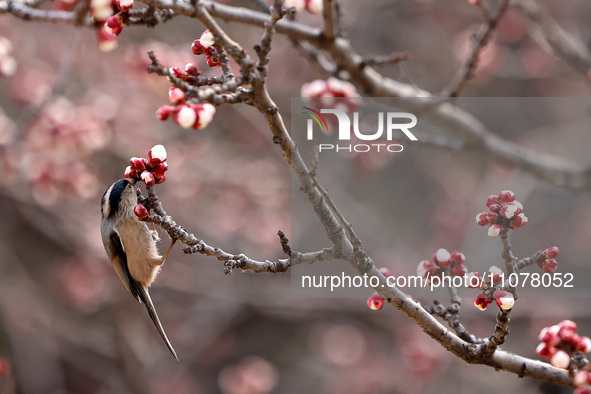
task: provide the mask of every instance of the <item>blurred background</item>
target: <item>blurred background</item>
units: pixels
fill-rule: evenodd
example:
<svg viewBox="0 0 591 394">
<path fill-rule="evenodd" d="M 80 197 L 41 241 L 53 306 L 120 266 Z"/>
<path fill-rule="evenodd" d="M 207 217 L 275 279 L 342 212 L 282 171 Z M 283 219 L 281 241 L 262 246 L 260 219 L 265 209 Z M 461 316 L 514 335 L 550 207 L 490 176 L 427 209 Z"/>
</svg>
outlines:
<svg viewBox="0 0 591 394">
<path fill-rule="evenodd" d="M 125 27 L 116 50 L 106 54 L 97 49 L 95 31 L 57 24 L 25 22 L 2 14 L 0 34 L 11 42 L 17 69 L 13 76 L 0 81 L 0 391 L 26 393 L 360 393 L 491 393 L 499 391 L 529 393 L 570 391 L 479 366 L 470 366 L 446 352 L 396 309 L 368 310 L 365 297 L 340 299 L 292 297 L 289 273 L 255 275 L 236 271 L 227 276 L 217 259 L 185 254 L 176 246 L 150 292 L 163 324 L 181 362 L 172 359 L 142 306 L 129 295 L 107 260 L 100 238 L 100 197 L 106 188 L 121 176 L 131 156 L 144 156 L 155 143 L 167 147 L 169 168 L 166 182 L 155 188 L 168 213 L 189 231 L 213 246 L 261 260 L 283 258 L 276 231 L 282 228 L 295 245 L 305 245 L 310 230 L 318 234 L 321 225 L 299 210 L 292 211 L 290 172 L 259 113 L 244 105 L 220 106 L 214 120 L 204 131 L 184 130 L 173 123 L 156 120 L 156 108 L 167 103 L 168 81 L 146 72 L 148 50 L 152 50 L 164 65 L 181 67 L 192 60 L 208 75 L 218 75 L 189 49 L 205 28 L 194 20 L 180 16 L 157 28 Z M 501 245 L 473 223 L 475 214 L 483 209 L 486 196 L 509 188 L 516 192 L 531 223 L 515 233 L 514 250 L 521 258 L 553 245 L 560 246 L 559 270 L 586 269 L 591 235 L 591 202 L 588 195 L 559 189 L 474 154 L 458 154 L 418 147 L 400 156 L 352 156 L 339 168 L 321 167 L 319 175 L 380 266 L 398 274 L 413 275 L 417 264 L 441 247 L 466 253 L 469 267 L 481 272 L 500 261 Z M 546 120 L 539 112 L 527 113 L 535 121 L 525 127 L 493 117 L 480 102 L 473 110 L 505 138 L 536 150 L 565 157 L 587 166 L 589 82 L 552 57 L 529 37 L 524 17 L 512 8 L 501 22 L 463 95 L 475 97 L 576 97 L 577 127 L 543 127 Z M 390 77 L 439 93 L 450 81 L 466 55 L 470 37 L 482 21 L 481 11 L 461 0 L 340 1 L 348 37 L 361 55 L 409 51 L 412 61 L 379 70 Z M 547 299 L 525 298 L 512 313 L 512 332 L 503 348 L 534 359 L 539 329 L 567 318 L 577 321 L 581 335 L 591 335 L 590 299 Z M 290 98 L 299 96 L 301 84 L 323 77 L 285 37 L 277 36 L 272 50 L 268 86 L 287 121 L 290 117 Z M 591 4 L 586 1 L 541 2 L 565 29 L 589 44 Z M 473 294 L 467 293 L 462 314 L 464 323 L 473 334 L 486 337 L 493 333 L 495 310 L 480 312 L 471 306 Z M 221 23 L 228 33 L 249 50 L 260 39 L 260 28 Z M 313 26 L 321 24 L 320 16 L 301 13 L 295 19 Z M 237 1 L 230 4 L 255 8 L 251 1 Z M 373 182 L 373 188 L 360 188 L 360 182 Z M 161 251 L 169 246 L 164 233 Z"/>
</svg>

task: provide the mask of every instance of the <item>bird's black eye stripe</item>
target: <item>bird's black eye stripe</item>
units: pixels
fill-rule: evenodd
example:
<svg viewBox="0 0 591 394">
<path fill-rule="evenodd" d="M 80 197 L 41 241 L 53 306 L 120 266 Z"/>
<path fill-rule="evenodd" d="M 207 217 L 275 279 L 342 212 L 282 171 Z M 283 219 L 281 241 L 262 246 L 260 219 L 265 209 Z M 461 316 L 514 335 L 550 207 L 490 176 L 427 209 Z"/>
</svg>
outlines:
<svg viewBox="0 0 591 394">
<path fill-rule="evenodd" d="M 121 179 L 114 184 L 109 197 L 109 207 L 110 205 L 109 217 L 114 216 L 118 212 L 121 199 L 123 193 L 126 187 L 130 185 L 127 179 Z"/>
</svg>

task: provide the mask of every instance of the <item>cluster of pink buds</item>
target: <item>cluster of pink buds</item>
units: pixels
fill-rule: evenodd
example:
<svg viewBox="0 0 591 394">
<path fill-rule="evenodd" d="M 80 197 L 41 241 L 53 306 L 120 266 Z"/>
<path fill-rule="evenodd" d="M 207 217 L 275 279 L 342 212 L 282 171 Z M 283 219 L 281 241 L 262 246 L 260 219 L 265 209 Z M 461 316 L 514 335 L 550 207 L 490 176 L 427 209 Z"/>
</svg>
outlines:
<svg viewBox="0 0 591 394">
<path fill-rule="evenodd" d="M 186 102 L 184 91 L 172 85 L 168 92 L 169 101 L 175 105 L 165 105 L 160 107 L 156 112 L 158 119 L 164 121 L 172 117 L 173 121 L 185 129 L 192 128 L 198 130 L 205 128 L 212 120 L 216 112 L 215 107 L 209 103 L 201 103 L 195 104 Z"/>
<path fill-rule="evenodd" d="M 429 283 L 432 277 L 441 276 L 444 274 L 449 274 L 462 277 L 467 274 L 467 268 L 465 264 L 465 255 L 457 250 L 451 253 L 445 249 L 440 248 L 433 254 L 432 261 L 424 260 L 420 262 L 417 268 L 417 274 L 427 281 Z"/>
<path fill-rule="evenodd" d="M 211 67 L 217 67 L 221 66 L 221 64 L 214 46 L 215 42 L 214 36 L 209 30 L 205 30 L 201 35 L 199 39 L 195 40 L 192 45 L 191 49 L 194 54 L 197 55 L 205 54 L 207 63 Z"/>
<path fill-rule="evenodd" d="M 178 67 L 171 67 L 170 70 L 171 74 L 175 77 L 189 83 L 193 83 L 197 77 L 202 73 L 200 71 L 194 63 L 189 62 L 185 66 L 184 71 Z"/>
<path fill-rule="evenodd" d="M 558 264 L 555 258 L 559 255 L 559 249 L 556 245 L 546 249 L 542 252 L 542 256 L 546 259 L 538 262 L 538 266 L 546 273 L 552 273 L 556 271 Z"/>
<path fill-rule="evenodd" d="M 548 359 L 553 366 L 562 369 L 568 369 L 571 364 L 571 356 L 576 352 L 587 354 L 591 352 L 591 338 L 584 336 L 580 336 L 576 333 L 577 325 L 574 321 L 564 320 L 557 325 L 546 327 L 541 330 L 538 338 L 541 342 L 536 349 L 536 354 L 542 358 Z M 583 386 L 591 384 L 588 371 L 579 371 L 584 373 L 578 376 L 576 373 L 574 378 L 576 386 Z"/>
<path fill-rule="evenodd" d="M 482 292 L 478 294 L 474 300 L 474 306 L 483 312 L 494 300 L 501 310 L 510 310 L 514 306 L 515 300 L 512 293 L 499 289 L 495 289 L 495 286 L 499 285 L 502 281 L 502 277 L 504 273 L 498 266 L 491 266 L 483 278 L 476 272 L 472 272 L 468 274 L 469 279 L 467 282 L 469 283 L 471 288 L 478 288 L 482 290 Z"/>
<path fill-rule="evenodd" d="M 155 184 L 160 184 L 166 180 L 166 172 L 168 168 L 167 159 L 167 153 L 165 147 L 162 145 L 155 145 L 148 153 L 149 158 L 137 157 L 132 157 L 130 160 L 130 166 L 127 167 L 124 174 L 125 178 L 140 180 L 144 182 L 147 186 L 151 186 Z"/>
<path fill-rule="evenodd" d="M 375 292 L 374 292 L 371 297 L 368 298 L 367 302 L 367 306 L 372 310 L 381 310 L 383 307 L 384 303 L 384 299 L 379 293 Z M 383 267 L 378 270 L 387 278 L 391 276 L 390 272 L 387 268 Z"/>
<path fill-rule="evenodd" d="M 523 207 L 521 203 L 515 199 L 515 194 L 509 190 L 505 190 L 496 195 L 492 195 L 487 198 L 486 205 L 490 211 L 480 212 L 476 217 L 476 221 L 479 226 L 488 226 L 488 236 L 499 236 L 506 228 L 516 229 L 524 226 L 528 223 L 528 219 L 523 212 Z"/>
<path fill-rule="evenodd" d="M 90 5 L 92 17 L 99 27 L 98 32 L 98 41 L 99 49 L 104 52 L 109 52 L 113 50 L 117 47 L 117 37 L 121 32 L 125 23 L 129 20 L 128 11 L 134 6 L 134 0 L 91 0 Z"/>
<path fill-rule="evenodd" d="M 493 302 L 493 298 L 500 310 L 506 311 L 512 309 L 515 303 L 515 300 L 513 294 L 507 291 L 501 290 L 495 290 L 492 292 L 492 296 L 486 296 L 487 292 L 482 292 L 474 299 L 474 303 L 475 307 L 482 311 L 483 311 Z"/>
<path fill-rule="evenodd" d="M 291 7 L 295 8 L 298 13 L 304 10 L 311 14 L 319 14 L 323 12 L 323 7 L 322 0 L 285 0 L 283 4 L 283 9 L 291 8 Z"/>
<path fill-rule="evenodd" d="M 0 77 L 10 77 L 15 74 L 17 69 L 17 65 L 16 61 L 12 55 L 13 49 L 12 43 L 6 38 L 0 36 Z"/>
<path fill-rule="evenodd" d="M 355 111 L 360 104 L 359 95 L 354 85 L 346 81 L 332 77 L 326 80 L 315 80 L 309 83 L 302 85 L 301 92 L 301 97 L 307 98 L 307 105 L 318 108 L 334 108 L 349 113 Z"/>
</svg>

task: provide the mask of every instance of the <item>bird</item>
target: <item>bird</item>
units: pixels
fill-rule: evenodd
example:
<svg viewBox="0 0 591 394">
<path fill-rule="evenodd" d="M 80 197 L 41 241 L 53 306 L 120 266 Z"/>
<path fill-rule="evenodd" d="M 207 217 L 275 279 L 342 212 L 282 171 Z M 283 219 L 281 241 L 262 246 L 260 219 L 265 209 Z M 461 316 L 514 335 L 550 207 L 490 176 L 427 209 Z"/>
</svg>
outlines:
<svg viewBox="0 0 591 394">
<path fill-rule="evenodd" d="M 178 357 L 163 328 L 149 293 L 149 286 L 153 283 L 174 243 L 174 239 L 164 257 L 160 255 L 156 245 L 159 240 L 157 231 L 150 228 L 134 214 L 135 207 L 139 204 L 137 193 L 134 187 L 136 180 L 124 178 L 116 181 L 107 188 L 101 200 L 101 235 L 105 250 L 117 274 L 127 289 L 137 301 L 145 305 L 149 315 L 164 342 L 173 356 L 178 362 Z"/>
</svg>

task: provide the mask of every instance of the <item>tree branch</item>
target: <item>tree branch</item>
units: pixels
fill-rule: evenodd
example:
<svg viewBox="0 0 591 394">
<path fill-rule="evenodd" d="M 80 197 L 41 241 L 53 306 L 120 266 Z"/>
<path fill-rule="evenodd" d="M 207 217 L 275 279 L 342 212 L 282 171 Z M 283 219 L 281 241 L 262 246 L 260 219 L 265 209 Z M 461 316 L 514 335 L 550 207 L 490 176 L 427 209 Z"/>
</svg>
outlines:
<svg viewBox="0 0 591 394">
<path fill-rule="evenodd" d="M 21 19 L 28 21 L 40 21 L 81 25 L 88 26 L 93 26 L 94 24 L 91 18 L 84 18 L 80 21 L 78 15 L 74 12 L 48 10 L 44 10 L 33 8 L 20 2 L 12 0 L 0 1 L 0 14 L 11 14 Z"/>
<path fill-rule="evenodd" d="M 499 20 L 505 12 L 508 6 L 509 0 L 503 0 L 495 16 L 489 17 L 488 21 L 479 28 L 478 32 L 474 35 L 472 43 L 472 49 L 468 57 L 463 65 L 458 71 L 453 79 L 447 87 L 439 94 L 444 97 L 458 97 L 466 84 L 473 76 L 473 74 L 477 67 L 479 58 L 481 53 L 491 39 Z"/>
<path fill-rule="evenodd" d="M 483 153 L 490 158 L 524 171 L 557 186 L 575 189 L 591 190 L 590 169 L 580 168 L 565 160 L 552 155 L 535 152 L 505 140 L 495 135 L 469 113 L 448 102 L 439 102 L 428 92 L 413 86 L 383 76 L 373 68 L 364 65 L 363 58 L 354 51 L 348 40 L 338 37 L 329 42 L 323 39 L 322 30 L 284 19 L 276 23 L 275 29 L 278 33 L 285 34 L 294 40 L 303 40 L 315 46 L 329 55 L 335 64 L 335 69 L 347 72 L 350 76 L 350 80 L 368 96 L 377 97 L 387 97 L 426 98 L 422 100 L 410 100 L 405 103 L 406 110 L 424 112 L 424 119 L 439 126 L 451 135 L 464 143 L 463 148 Z M 246 9 L 224 5 L 213 1 L 200 1 L 195 6 L 189 3 L 172 0 L 145 0 L 146 4 L 157 8 L 170 9 L 180 14 L 200 19 L 222 42 L 230 40 L 213 19 L 212 15 L 228 21 L 234 21 L 262 27 L 273 18 L 267 14 Z M 61 21 L 74 24 L 75 15 L 65 12 L 40 11 L 41 15 L 34 13 L 35 18 L 42 20 Z M 248 57 L 244 52 L 228 52 L 244 67 L 247 63 L 254 67 L 251 62 L 240 63 Z M 14 3 L 0 2 L 0 13 L 9 12 L 8 5 Z M 586 54 L 575 58 L 585 60 Z M 230 49 L 236 45 L 225 45 Z M 587 65 L 579 70 L 589 69 Z M 523 0 L 526 6 L 531 4 Z M 91 25 L 90 20 L 84 25 Z"/>
<path fill-rule="evenodd" d="M 547 12 L 547 11 L 534 0 L 514 0 L 512 4 L 523 13 L 529 22 L 530 36 L 543 48 L 550 52 L 571 68 L 582 76 L 587 79 L 591 68 L 591 53 L 586 45 L 577 38 L 565 31 Z"/>
</svg>

